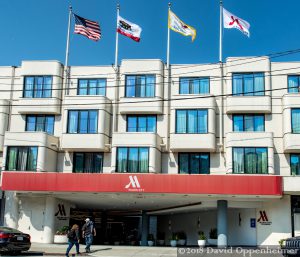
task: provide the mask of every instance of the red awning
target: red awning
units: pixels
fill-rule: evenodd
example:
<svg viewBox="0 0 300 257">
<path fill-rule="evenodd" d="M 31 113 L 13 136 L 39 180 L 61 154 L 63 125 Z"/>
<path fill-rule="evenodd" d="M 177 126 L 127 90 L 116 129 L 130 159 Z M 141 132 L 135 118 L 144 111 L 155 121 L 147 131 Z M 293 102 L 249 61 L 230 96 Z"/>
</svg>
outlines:
<svg viewBox="0 0 300 257">
<path fill-rule="evenodd" d="M 9 191 L 36 191 L 67 192 L 113 192 L 124 193 L 133 192 L 156 193 L 187 194 L 196 194 L 213 195 L 217 194 L 234 195 L 250 195 L 273 196 L 282 196 L 282 177 L 271 175 L 193 175 L 171 174 L 119 174 L 114 173 L 110 174 L 94 174 L 54 173 L 20 172 L 12 172 L 6 171 L 2 173 L 2 190 Z"/>
</svg>

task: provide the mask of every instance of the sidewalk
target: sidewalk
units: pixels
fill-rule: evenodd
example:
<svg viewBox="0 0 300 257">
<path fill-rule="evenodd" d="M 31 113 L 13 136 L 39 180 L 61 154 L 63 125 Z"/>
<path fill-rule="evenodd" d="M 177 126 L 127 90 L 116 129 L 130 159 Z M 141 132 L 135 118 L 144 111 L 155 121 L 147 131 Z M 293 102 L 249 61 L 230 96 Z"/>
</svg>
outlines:
<svg viewBox="0 0 300 257">
<path fill-rule="evenodd" d="M 127 246 L 93 245 L 91 247 L 92 252 L 88 254 L 84 252 L 85 245 L 80 244 L 80 251 L 83 253 L 80 255 L 75 255 L 76 251 L 74 245 L 69 255 L 82 256 L 93 256 L 98 257 L 96 256 L 109 257 L 118 257 L 123 256 L 127 257 L 136 256 L 142 256 L 146 257 L 147 256 L 154 257 L 158 256 L 169 257 L 177 257 L 177 249 L 170 247 L 153 247 L 131 246 Z M 29 252 L 35 255 L 52 256 L 64 256 L 67 248 L 67 244 L 52 244 L 36 243 L 32 243 L 32 245 Z"/>
<path fill-rule="evenodd" d="M 200 257 L 241 257 L 282 257 L 281 253 L 276 250 L 279 248 L 269 248 L 270 250 L 275 249 L 276 251 L 271 253 L 271 252 L 266 251 L 268 248 L 245 247 L 238 247 L 218 248 L 214 247 L 200 248 L 196 247 L 192 248 L 188 247 L 184 248 L 178 248 L 178 254 L 176 247 L 160 247 L 126 246 L 97 245 L 92 245 L 91 250 L 92 252 L 88 254 L 84 252 L 85 245 L 81 244 L 80 247 L 81 255 L 75 255 L 75 245 L 70 253 L 70 256 L 103 257 Z M 65 252 L 67 248 L 67 244 L 52 244 L 32 243 L 32 246 L 27 255 L 42 256 L 65 256 Z M 198 252 L 189 252 L 188 249 L 192 249 Z"/>
</svg>

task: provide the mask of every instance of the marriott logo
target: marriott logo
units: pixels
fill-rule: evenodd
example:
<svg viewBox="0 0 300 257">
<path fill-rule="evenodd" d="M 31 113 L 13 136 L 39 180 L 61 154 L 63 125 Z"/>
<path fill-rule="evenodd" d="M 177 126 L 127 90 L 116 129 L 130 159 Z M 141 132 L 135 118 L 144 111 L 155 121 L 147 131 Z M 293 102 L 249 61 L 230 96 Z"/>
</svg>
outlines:
<svg viewBox="0 0 300 257">
<path fill-rule="evenodd" d="M 270 225 L 273 223 L 271 222 L 270 222 L 266 213 L 266 211 L 259 211 L 260 215 L 260 216 L 257 221 L 258 222 L 262 225 Z"/>
<path fill-rule="evenodd" d="M 141 186 L 139 182 L 138 178 L 135 174 L 134 176 L 130 175 L 129 178 L 129 182 L 125 187 L 125 189 L 128 189 L 128 191 L 135 192 L 141 192 L 145 190 L 141 187 Z"/>
</svg>

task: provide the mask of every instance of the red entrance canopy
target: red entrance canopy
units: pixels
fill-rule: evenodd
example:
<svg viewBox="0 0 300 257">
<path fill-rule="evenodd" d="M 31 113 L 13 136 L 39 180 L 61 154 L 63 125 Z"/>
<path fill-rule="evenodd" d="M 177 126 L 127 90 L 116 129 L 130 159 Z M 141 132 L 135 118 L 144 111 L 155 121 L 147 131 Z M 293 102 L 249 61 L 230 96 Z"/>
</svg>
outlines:
<svg viewBox="0 0 300 257">
<path fill-rule="evenodd" d="M 213 195 L 217 194 L 228 195 L 247 195 L 270 196 L 282 196 L 282 177 L 271 175 L 233 175 L 229 174 L 219 175 L 194 175 L 172 174 L 130 174 L 126 173 L 122 174 L 118 173 L 106 174 L 96 174 L 86 173 L 82 174 L 66 173 L 61 173 L 19 172 L 14 172 L 6 171 L 2 173 L 2 190 L 11 191 L 40 191 L 63 192 L 117 192 L 121 193 L 132 192 L 157 193 L 186 194 L 196 194 Z"/>
</svg>

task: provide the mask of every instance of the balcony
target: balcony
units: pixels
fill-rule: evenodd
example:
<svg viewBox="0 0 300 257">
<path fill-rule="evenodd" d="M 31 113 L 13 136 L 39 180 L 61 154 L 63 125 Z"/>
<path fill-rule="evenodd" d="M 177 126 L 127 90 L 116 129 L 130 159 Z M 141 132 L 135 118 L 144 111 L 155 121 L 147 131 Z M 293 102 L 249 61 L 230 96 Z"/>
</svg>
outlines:
<svg viewBox="0 0 300 257">
<path fill-rule="evenodd" d="M 37 146 L 44 147 L 52 149 L 56 151 L 58 146 L 59 140 L 58 138 L 52 135 L 50 135 L 44 132 L 8 132 L 8 130 L 5 134 L 5 138 L 4 143 L 5 146 Z"/>
<path fill-rule="evenodd" d="M 170 104 L 171 104 L 171 109 L 212 109 L 216 111 L 216 103 L 215 98 L 214 96 L 210 94 L 202 95 L 190 95 L 192 94 L 185 95 L 179 94 L 181 95 L 175 95 Z M 178 99 L 179 100 L 174 100 L 174 99 Z"/>
<path fill-rule="evenodd" d="M 215 152 L 216 150 L 216 138 L 214 133 L 210 133 L 206 134 L 171 134 L 170 137 L 170 149 L 174 152 L 180 152 L 184 151 L 193 152 Z"/>
<path fill-rule="evenodd" d="M 65 96 L 63 104 L 65 105 L 64 109 L 98 109 L 105 110 L 110 113 L 111 113 L 111 100 L 105 96 L 83 95 L 67 95 L 69 96 Z"/>
<path fill-rule="evenodd" d="M 226 147 L 269 147 L 273 148 L 273 133 L 271 132 L 230 132 L 226 134 Z"/>
<path fill-rule="evenodd" d="M 61 139 L 61 149 L 73 151 L 109 151 L 109 136 L 105 134 L 101 133 L 95 134 L 73 134 L 63 133 Z"/>
<path fill-rule="evenodd" d="M 151 147 L 156 148 L 160 150 L 161 149 L 162 139 L 158 134 L 154 133 L 133 132 L 122 132 L 120 133 L 114 133 L 113 136 L 112 146 L 114 147 L 123 146 L 132 147 L 130 146 L 143 147 Z"/>
<path fill-rule="evenodd" d="M 61 100 L 57 98 L 21 98 L 16 102 L 14 102 L 15 105 L 18 111 L 18 113 L 23 114 L 47 114 L 60 115 L 61 113 Z"/>
<path fill-rule="evenodd" d="M 271 96 L 264 95 L 266 96 L 228 96 L 226 100 L 226 112 L 227 114 L 240 113 L 270 113 L 272 112 L 271 103 Z"/>
<path fill-rule="evenodd" d="M 284 176 L 283 179 L 283 188 L 284 194 L 294 194 L 298 195 L 299 193 L 300 176 Z"/>
<path fill-rule="evenodd" d="M 283 149 L 285 153 L 293 153 L 300 152 L 300 134 L 286 133 L 283 138 L 283 143 L 284 149 Z"/>
<path fill-rule="evenodd" d="M 145 98 L 135 97 L 129 98 L 125 97 L 121 97 L 119 103 L 119 110 L 121 114 L 163 114 L 163 102 L 161 97 Z"/>
<path fill-rule="evenodd" d="M 57 153 L 59 145 L 59 139 L 56 137 L 48 134 L 44 132 L 6 132 L 5 134 L 4 143 L 5 147 L 12 146 L 37 146 L 38 148 L 37 167 L 37 171 L 42 172 L 46 171 L 47 172 L 55 172 L 56 170 Z M 6 159 L 6 150 L 3 155 L 3 159 Z"/>
<path fill-rule="evenodd" d="M 300 106 L 300 93 L 294 93 L 292 94 L 285 94 L 282 98 L 282 102 L 283 110 L 290 108 L 299 108 Z"/>
</svg>

